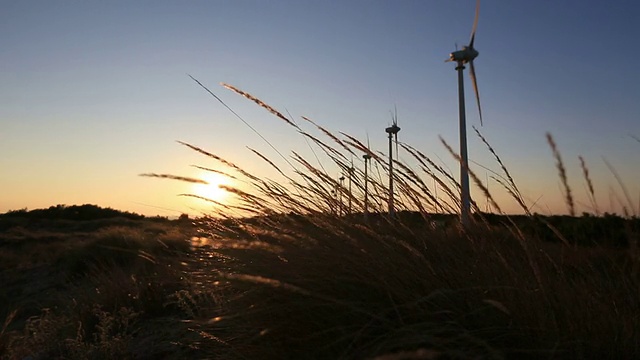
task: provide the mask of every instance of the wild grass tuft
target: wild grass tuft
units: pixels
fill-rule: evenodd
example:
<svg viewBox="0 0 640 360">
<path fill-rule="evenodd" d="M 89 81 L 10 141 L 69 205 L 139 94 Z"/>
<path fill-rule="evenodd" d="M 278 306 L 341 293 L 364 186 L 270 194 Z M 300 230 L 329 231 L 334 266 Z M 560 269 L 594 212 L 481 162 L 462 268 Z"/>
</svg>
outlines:
<svg viewBox="0 0 640 360">
<path fill-rule="evenodd" d="M 505 214 L 494 189 L 490 191 L 470 168 L 472 178 L 495 212 L 482 212 L 474 201 L 474 223 L 465 229 L 458 225 L 460 183 L 440 162 L 408 144 L 399 144 L 412 163 L 393 160 L 397 215 L 386 215 L 389 164 L 385 154 L 372 150 L 356 137 L 328 129 L 303 116 L 311 132 L 255 96 L 229 85 L 224 86 L 272 113 L 304 138 L 316 158 L 310 161 L 294 149 L 289 159 L 259 134 L 284 159 L 285 165 L 250 146 L 249 151 L 276 171 L 272 179 L 188 142 L 179 142 L 215 164 L 195 167 L 231 178 L 233 185 L 222 186 L 232 200 L 223 202 L 193 194 L 180 194 L 205 200 L 215 205 L 210 213 L 194 220 L 194 224 L 164 225 L 122 222 L 52 230 L 26 229 L 27 222 L 0 223 L 3 259 L 21 258 L 21 268 L 0 271 L 4 292 L 0 296 L 5 323 L 0 332 L 0 350 L 5 358 L 85 358 L 348 359 L 534 359 L 639 358 L 640 220 L 632 216 L 594 215 L 575 216 L 574 201 L 560 153 L 551 135 L 547 135 L 563 187 L 563 196 L 571 216 L 544 216 L 532 214 L 508 169 L 486 138 L 476 128 L 476 133 L 501 168 L 492 176 L 521 207 L 523 215 Z M 593 208 L 599 214 L 593 183 L 584 159 L 579 158 Z M 349 157 L 359 154 L 371 155 L 368 177 Z M 142 176 L 198 183 L 205 180 L 169 174 L 147 173 Z M 252 126 L 197 80 L 193 79 L 248 126 Z M 336 178 L 335 170 L 351 178 L 351 187 Z M 623 186 L 628 211 L 635 211 Z M 457 153 L 443 140 L 454 159 Z M 365 182 L 368 190 L 365 216 Z"/>
<path fill-rule="evenodd" d="M 593 184 L 588 167 L 583 157 L 579 156 L 581 167 L 585 181 L 587 185 L 588 193 L 590 202 L 593 209 L 596 215 L 600 215 L 600 211 L 596 200 L 594 187 Z"/>
<path fill-rule="evenodd" d="M 567 175 L 562 159 L 561 154 L 551 134 L 547 133 L 546 135 L 548 144 L 551 148 L 553 155 L 556 160 L 556 164 L 563 187 L 565 196 L 565 200 L 567 205 L 570 216 L 575 216 L 575 209 L 574 202 L 570 186 L 569 187 Z"/>
<path fill-rule="evenodd" d="M 533 216 L 508 169 L 484 136 L 475 130 L 504 173 L 494 177 L 518 203 L 526 215 L 505 215 L 493 195 L 471 169 L 472 178 L 497 213 L 482 213 L 476 204 L 475 225 L 465 230 L 453 225 L 459 206 L 457 180 L 433 159 L 407 144 L 399 144 L 417 163 L 419 171 L 394 159 L 397 217 L 384 216 L 388 187 L 381 175 L 389 169 L 383 155 L 371 150 L 355 137 L 342 133 L 336 134 L 304 117 L 321 135 L 314 135 L 283 116 L 281 112 L 247 92 L 225 85 L 288 123 L 324 156 L 325 162 L 315 165 L 294 151 L 287 170 L 256 150 L 250 150 L 276 170 L 283 180 L 264 179 L 191 145 L 184 144 L 219 161 L 243 183 L 242 189 L 231 186 L 225 188 L 236 198 L 227 208 L 250 210 L 249 217 L 238 219 L 217 212 L 199 222 L 199 229 L 207 240 L 190 265 L 199 292 L 219 294 L 213 302 L 198 302 L 198 314 L 190 313 L 195 331 L 203 337 L 198 346 L 201 352 L 221 359 L 250 358 L 369 358 L 376 359 L 435 358 L 630 358 L 640 355 L 638 306 L 638 262 L 628 246 L 640 229 L 633 218 L 591 217 L 575 218 L 575 205 L 560 152 L 550 133 L 547 137 L 563 186 L 565 200 L 571 218 Z M 373 159 L 368 181 L 369 215 L 364 217 L 364 172 L 356 167 L 352 172 L 348 156 L 367 152 Z M 327 171 L 331 167 L 354 176 L 352 192 Z M 596 211 L 595 192 L 584 160 L 581 164 Z M 611 224 L 619 220 L 626 225 L 626 232 Z M 351 211 L 347 211 L 346 199 L 350 199 Z M 455 159 L 456 153 L 443 141 Z"/>
</svg>

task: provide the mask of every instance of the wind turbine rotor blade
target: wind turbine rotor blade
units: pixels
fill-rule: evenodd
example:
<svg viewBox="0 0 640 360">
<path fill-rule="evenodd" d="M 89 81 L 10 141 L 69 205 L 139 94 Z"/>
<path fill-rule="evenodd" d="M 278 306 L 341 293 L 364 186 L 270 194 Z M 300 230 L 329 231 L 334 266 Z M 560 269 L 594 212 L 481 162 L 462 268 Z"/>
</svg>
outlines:
<svg viewBox="0 0 640 360">
<path fill-rule="evenodd" d="M 472 28 L 469 46 L 471 48 L 473 48 L 474 41 L 475 39 L 475 35 L 477 27 L 479 15 L 479 12 L 480 0 L 477 0 L 475 16 L 474 23 Z"/>
<path fill-rule="evenodd" d="M 394 128 L 397 127 L 398 119 L 397 109 L 397 105 L 395 103 L 394 105 L 394 109 L 392 113 L 391 113 L 393 125 Z"/>
<path fill-rule="evenodd" d="M 473 60 L 469 62 L 470 66 L 470 74 L 476 98 L 479 114 L 481 125 L 482 127 L 483 123 L 482 114 L 478 88 L 474 64 Z"/>
</svg>

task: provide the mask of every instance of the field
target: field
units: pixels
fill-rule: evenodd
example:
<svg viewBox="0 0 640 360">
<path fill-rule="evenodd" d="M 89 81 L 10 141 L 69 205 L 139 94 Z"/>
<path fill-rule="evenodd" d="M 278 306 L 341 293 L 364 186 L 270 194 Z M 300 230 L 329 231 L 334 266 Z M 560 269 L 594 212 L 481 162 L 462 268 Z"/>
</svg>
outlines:
<svg viewBox="0 0 640 360">
<path fill-rule="evenodd" d="M 53 207 L 35 211 L 17 210 L 0 216 L 1 279 L 0 314 L 6 319 L 0 331 L 0 351 L 6 359 L 184 359 L 631 359 L 640 357 L 640 222 L 634 214 L 614 215 L 600 212 L 593 196 L 594 213 L 577 216 L 561 158 L 552 137 L 548 137 L 564 188 L 569 216 L 542 216 L 531 212 L 502 161 L 481 134 L 477 132 L 504 172 L 494 177 L 522 207 L 523 215 L 507 216 L 472 171 L 472 179 L 492 205 L 493 213 L 483 213 L 474 202 L 474 221 L 467 227 L 458 226 L 459 183 L 426 155 L 406 144 L 398 144 L 419 164 L 420 174 L 398 161 L 393 161 L 397 215 L 386 216 L 387 181 L 351 167 L 348 154 L 368 154 L 384 174 L 390 170 L 385 158 L 349 135 L 332 133 L 305 118 L 329 140 L 321 140 L 252 95 L 228 86 L 292 126 L 332 164 L 352 176 L 354 192 L 327 174 L 322 164 L 316 166 L 296 153 L 287 162 L 293 169 L 293 177 L 259 152 L 254 153 L 287 179 L 287 184 L 257 176 L 228 161 L 189 143 L 181 144 L 219 163 L 225 170 L 207 169 L 248 184 L 250 188 L 224 187 L 237 201 L 226 204 L 209 199 L 215 211 L 198 219 L 149 218 L 90 205 Z M 145 176 L 191 182 L 202 181 L 176 175 L 152 173 Z M 425 184 L 424 177 L 439 185 L 441 197 Z M 588 169 L 582 161 L 585 180 L 593 197 Z"/>
<path fill-rule="evenodd" d="M 221 359 L 344 358 L 407 359 L 536 358 L 635 358 L 640 352 L 639 283 L 638 262 L 626 244 L 593 246 L 543 241 L 528 233 L 521 238 L 504 226 L 485 224 L 462 233 L 455 226 L 435 227 L 415 213 L 401 213 L 393 223 L 382 216 L 371 216 L 366 223 L 353 217 L 281 215 L 248 219 L 241 223 L 228 220 L 201 219 L 194 225 L 189 220 L 133 219 L 122 217 L 86 220 L 46 219 L 46 212 L 30 218 L 28 212 L 0 218 L 3 290 L 0 303 L 6 321 L 0 334 L 0 349 L 7 359 L 37 359 L 210 358 Z M 588 221 L 596 228 L 602 224 L 594 218 L 563 219 L 566 225 Z M 629 226 L 632 221 L 611 218 Z"/>
</svg>

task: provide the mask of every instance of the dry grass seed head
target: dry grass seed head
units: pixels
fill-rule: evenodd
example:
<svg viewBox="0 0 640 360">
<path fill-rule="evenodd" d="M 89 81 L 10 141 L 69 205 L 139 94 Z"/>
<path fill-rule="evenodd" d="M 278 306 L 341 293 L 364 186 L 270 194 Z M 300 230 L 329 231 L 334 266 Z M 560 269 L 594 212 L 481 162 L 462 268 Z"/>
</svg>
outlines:
<svg viewBox="0 0 640 360">
<path fill-rule="evenodd" d="M 565 194 L 565 200 L 568 207 L 569 213 L 571 216 L 575 216 L 575 209 L 574 202 L 570 186 L 569 186 L 566 172 L 562 158 L 559 150 L 551 134 L 547 133 L 546 135 L 547 141 L 552 149 L 553 155 L 556 160 L 556 166 L 558 170 L 561 181 L 562 182 Z"/>
</svg>

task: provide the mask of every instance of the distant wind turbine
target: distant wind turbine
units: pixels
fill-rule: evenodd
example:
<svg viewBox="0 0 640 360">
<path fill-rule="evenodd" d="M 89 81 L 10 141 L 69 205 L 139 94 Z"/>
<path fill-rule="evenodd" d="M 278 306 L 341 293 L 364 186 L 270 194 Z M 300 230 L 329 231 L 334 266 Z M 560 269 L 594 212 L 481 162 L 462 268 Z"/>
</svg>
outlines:
<svg viewBox="0 0 640 360">
<path fill-rule="evenodd" d="M 392 126 L 386 128 L 385 130 L 388 134 L 389 144 L 389 198 L 388 209 L 390 217 L 395 216 L 394 201 L 393 178 L 393 149 L 392 142 L 394 137 L 396 144 L 396 150 L 397 148 L 397 134 L 401 129 L 397 124 L 397 109 L 393 117 L 393 122 Z"/>
<path fill-rule="evenodd" d="M 479 55 L 478 51 L 474 48 L 475 34 L 478 22 L 480 0 L 477 0 L 475 16 L 469 45 L 465 46 L 461 49 L 451 53 L 449 58 L 445 62 L 457 62 L 456 69 L 458 73 L 459 116 L 460 122 L 459 126 L 460 138 L 460 150 L 461 162 L 460 166 L 461 178 L 461 213 L 460 218 L 463 226 L 468 226 L 470 219 L 470 197 L 468 167 L 467 139 L 466 134 L 466 121 L 464 89 L 463 71 L 465 67 L 464 65 L 468 63 L 470 67 L 470 75 L 476 98 L 481 124 L 482 126 L 482 116 L 474 64 L 474 59 Z"/>
<path fill-rule="evenodd" d="M 368 153 L 363 154 L 364 164 L 364 199 L 364 212 L 365 220 L 368 216 L 368 167 L 371 157 L 372 156 Z M 367 150 L 371 151 L 370 150 L 370 147 L 368 135 L 367 136 Z"/>
<path fill-rule="evenodd" d="M 342 215 L 343 215 L 344 208 L 343 201 L 343 196 L 344 182 L 345 178 L 342 174 L 339 179 L 340 183 L 339 202 L 339 214 Z"/>
<path fill-rule="evenodd" d="M 351 214 L 352 210 L 352 181 L 354 170 L 355 170 L 353 164 L 353 159 L 351 159 L 351 165 L 349 169 L 348 170 L 348 197 L 349 195 L 348 202 L 348 214 Z"/>
</svg>

